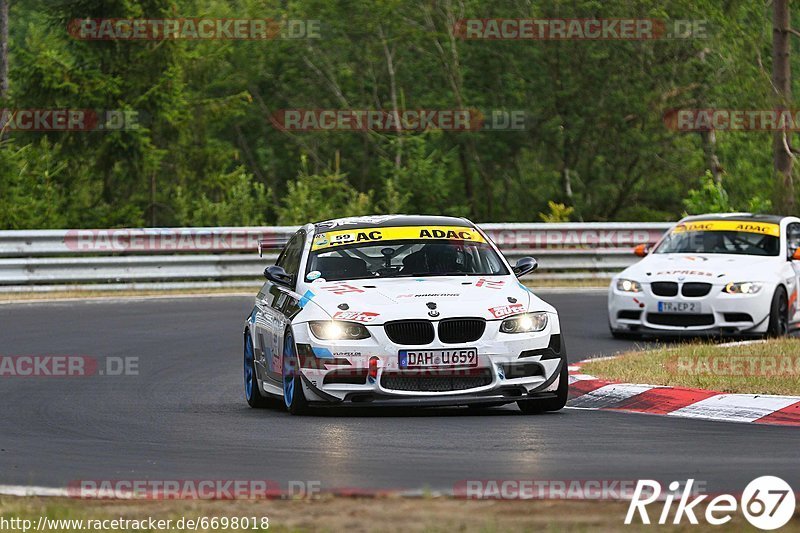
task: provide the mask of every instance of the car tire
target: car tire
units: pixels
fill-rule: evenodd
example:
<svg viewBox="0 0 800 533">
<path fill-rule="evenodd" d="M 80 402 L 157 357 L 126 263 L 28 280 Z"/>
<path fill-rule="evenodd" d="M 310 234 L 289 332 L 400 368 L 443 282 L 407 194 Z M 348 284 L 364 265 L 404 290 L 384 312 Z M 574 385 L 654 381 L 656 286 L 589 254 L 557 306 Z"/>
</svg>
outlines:
<svg viewBox="0 0 800 533">
<path fill-rule="evenodd" d="M 304 394 L 297 350 L 291 330 L 287 330 L 284 339 L 284 346 L 282 362 L 282 379 L 284 404 L 288 412 L 294 415 L 301 415 L 306 413 L 308 409 L 308 403 Z"/>
<path fill-rule="evenodd" d="M 767 337 L 782 337 L 788 335 L 789 328 L 788 305 L 788 298 L 787 293 L 784 287 L 780 286 L 775 290 L 771 303 L 769 321 L 767 332 Z"/>
<path fill-rule="evenodd" d="M 568 397 L 569 384 L 568 369 L 568 365 L 565 354 L 563 364 L 559 374 L 559 383 L 556 392 L 556 398 L 541 400 L 519 400 L 517 403 L 521 411 L 525 414 L 537 414 L 545 412 L 561 410 L 566 404 Z"/>
<path fill-rule="evenodd" d="M 262 394 L 258 385 L 258 381 L 255 367 L 253 343 L 249 331 L 246 331 L 244 335 L 244 388 L 245 398 L 249 406 L 253 408 L 264 408 L 270 405 L 270 399 Z"/>
</svg>

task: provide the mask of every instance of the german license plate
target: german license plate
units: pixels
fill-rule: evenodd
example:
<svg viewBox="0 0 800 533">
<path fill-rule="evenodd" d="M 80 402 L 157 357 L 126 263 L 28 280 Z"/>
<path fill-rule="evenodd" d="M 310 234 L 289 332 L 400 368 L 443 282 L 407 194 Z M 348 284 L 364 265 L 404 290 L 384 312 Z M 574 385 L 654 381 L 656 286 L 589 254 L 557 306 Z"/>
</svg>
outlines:
<svg viewBox="0 0 800 533">
<path fill-rule="evenodd" d="M 700 304 L 697 302 L 658 302 L 658 311 L 665 313 L 700 313 Z"/>
<path fill-rule="evenodd" d="M 427 368 L 450 367 L 473 367 L 478 365 L 478 354 L 476 348 L 464 348 L 460 349 L 424 350 L 400 350 L 398 362 L 400 368 Z"/>
</svg>

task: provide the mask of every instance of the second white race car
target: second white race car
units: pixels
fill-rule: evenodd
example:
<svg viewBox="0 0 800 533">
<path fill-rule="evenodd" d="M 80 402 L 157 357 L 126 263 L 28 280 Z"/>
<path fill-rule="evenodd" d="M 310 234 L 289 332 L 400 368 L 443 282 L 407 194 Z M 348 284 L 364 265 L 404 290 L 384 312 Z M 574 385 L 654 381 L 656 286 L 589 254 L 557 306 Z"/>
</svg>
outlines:
<svg viewBox="0 0 800 533">
<path fill-rule="evenodd" d="M 615 337 L 627 337 L 645 334 L 730 334 L 783 336 L 797 326 L 800 316 L 798 305 L 798 283 L 800 276 L 800 218 L 786 217 L 735 213 L 731 214 L 695 216 L 685 218 L 672 228 L 651 251 L 640 245 L 636 254 L 645 257 L 613 278 L 608 293 L 609 326 Z"/>
</svg>

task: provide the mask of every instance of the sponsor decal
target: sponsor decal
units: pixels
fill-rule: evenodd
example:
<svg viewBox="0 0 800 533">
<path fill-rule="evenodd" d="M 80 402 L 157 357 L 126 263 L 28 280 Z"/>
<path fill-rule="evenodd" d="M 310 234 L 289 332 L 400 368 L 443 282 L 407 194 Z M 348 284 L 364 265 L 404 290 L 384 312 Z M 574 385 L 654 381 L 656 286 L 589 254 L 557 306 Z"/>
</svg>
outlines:
<svg viewBox="0 0 800 533">
<path fill-rule="evenodd" d="M 337 311 L 333 316 L 334 319 L 344 320 L 363 323 L 367 323 L 372 321 L 379 316 L 379 313 L 370 312 L 348 311 Z"/>
<path fill-rule="evenodd" d="M 400 295 L 396 298 L 411 298 L 432 297 L 456 297 L 460 296 L 460 293 L 424 293 L 422 294 L 406 294 Z"/>
<path fill-rule="evenodd" d="M 780 228 L 778 224 L 770 223 L 752 222 L 728 220 L 714 220 L 712 221 L 698 221 L 682 223 L 678 225 L 673 229 L 672 233 L 678 233 L 708 231 L 734 231 L 769 235 L 777 237 L 780 235 Z"/>
<path fill-rule="evenodd" d="M 485 287 L 491 289 L 501 289 L 505 282 L 503 281 L 494 281 L 488 280 L 484 278 L 480 278 L 475 285 L 477 287 Z"/>
<path fill-rule="evenodd" d="M 713 277 L 714 275 L 713 273 L 705 271 L 689 270 L 670 270 L 666 271 L 661 271 L 656 273 L 656 275 L 662 275 L 691 276 L 700 276 Z"/>
<path fill-rule="evenodd" d="M 476 229 L 458 226 L 409 226 L 405 227 L 370 228 L 355 230 L 339 230 L 316 234 L 312 246 L 312 251 L 335 246 L 363 243 L 398 240 L 455 240 L 475 242 L 485 242 L 483 237 Z"/>
<path fill-rule="evenodd" d="M 306 280 L 311 281 L 313 281 L 321 277 L 321 272 L 316 270 L 312 271 L 310 271 L 306 276 Z"/>
<path fill-rule="evenodd" d="M 361 352 L 353 351 L 347 351 L 345 352 L 333 352 L 333 356 L 336 358 L 343 357 L 361 357 L 362 353 Z"/>
<path fill-rule="evenodd" d="M 312 347 L 312 352 L 315 357 L 321 359 L 333 359 L 333 355 L 329 349 L 325 347 Z"/>
<path fill-rule="evenodd" d="M 362 293 L 366 291 L 356 286 L 345 283 L 337 283 L 332 285 L 322 286 L 320 288 L 338 295 L 349 293 Z"/>
<path fill-rule="evenodd" d="M 313 299 L 315 295 L 311 290 L 307 290 L 298 300 L 298 307 L 303 308 L 307 303 Z"/>
<path fill-rule="evenodd" d="M 521 304 L 512 304 L 510 305 L 501 306 L 493 307 L 488 309 L 491 314 L 496 318 L 502 318 L 511 315 L 523 312 L 525 307 Z"/>
</svg>

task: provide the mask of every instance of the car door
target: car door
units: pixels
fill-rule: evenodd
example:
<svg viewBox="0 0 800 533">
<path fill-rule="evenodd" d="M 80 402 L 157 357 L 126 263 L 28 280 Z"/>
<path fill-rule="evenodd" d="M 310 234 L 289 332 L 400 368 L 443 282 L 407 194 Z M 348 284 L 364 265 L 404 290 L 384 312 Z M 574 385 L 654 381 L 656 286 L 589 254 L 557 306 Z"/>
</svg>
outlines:
<svg viewBox="0 0 800 533">
<path fill-rule="evenodd" d="M 280 382 L 282 378 L 281 371 L 284 329 L 288 324 L 288 320 L 284 314 L 287 302 L 290 298 L 287 292 L 288 288 L 268 280 L 264 285 L 258 295 L 256 305 L 258 311 L 255 325 L 256 341 L 261 357 L 260 362 L 260 369 L 262 378 L 266 377 L 276 382 Z M 276 261 L 276 265 L 281 267 L 294 277 L 293 286 L 296 280 L 306 232 L 299 230 L 288 242 Z"/>
<path fill-rule="evenodd" d="M 790 321 L 793 322 L 800 320 L 800 305 L 798 305 L 798 290 L 800 290 L 800 260 L 792 260 L 793 253 L 800 247 L 800 222 L 792 222 L 787 225 L 786 235 L 787 237 L 787 257 L 791 265 L 793 273 L 793 284 L 789 291 L 790 315 Z"/>
</svg>

